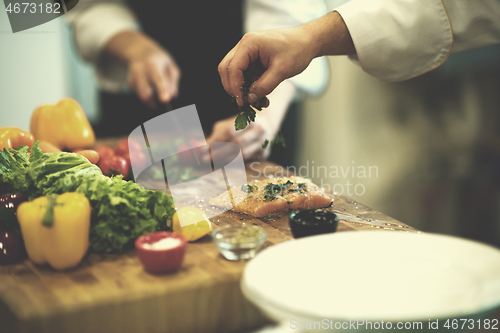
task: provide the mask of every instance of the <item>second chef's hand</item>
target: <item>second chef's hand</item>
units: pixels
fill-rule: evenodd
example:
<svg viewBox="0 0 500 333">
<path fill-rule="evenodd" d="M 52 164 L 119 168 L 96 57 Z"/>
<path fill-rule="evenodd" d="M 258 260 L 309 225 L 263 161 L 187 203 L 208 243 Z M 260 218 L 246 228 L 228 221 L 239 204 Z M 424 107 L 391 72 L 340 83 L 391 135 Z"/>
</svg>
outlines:
<svg viewBox="0 0 500 333">
<path fill-rule="evenodd" d="M 157 107 L 155 92 L 157 93 L 160 103 L 168 103 L 177 97 L 181 71 L 171 54 L 150 38 L 140 32 L 132 31 L 125 31 L 117 34 L 108 42 L 103 51 L 103 56 L 112 58 L 124 62 L 128 69 L 127 82 L 130 89 L 135 92 L 142 101 L 152 109 Z"/>
</svg>

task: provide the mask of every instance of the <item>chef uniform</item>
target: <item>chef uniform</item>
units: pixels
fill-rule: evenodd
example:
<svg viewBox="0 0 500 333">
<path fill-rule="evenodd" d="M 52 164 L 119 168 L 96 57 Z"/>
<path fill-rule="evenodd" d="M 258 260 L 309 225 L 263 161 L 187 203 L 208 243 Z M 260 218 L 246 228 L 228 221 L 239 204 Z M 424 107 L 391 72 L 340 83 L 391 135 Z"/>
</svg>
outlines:
<svg viewBox="0 0 500 333">
<path fill-rule="evenodd" d="M 386 81 L 401 81 L 420 75 L 436 68 L 444 62 L 451 53 L 500 43 L 500 1 L 450 0 L 353 0 L 335 8 L 342 17 L 348 29 L 357 52 L 357 59 L 364 70 L 371 75 Z"/>
<path fill-rule="evenodd" d="M 99 51 L 114 33 L 120 31 L 122 26 L 126 28 L 136 30 L 139 22 L 143 31 L 171 53 L 182 72 L 179 89 L 179 97 L 172 102 L 173 108 L 195 104 L 205 131 L 210 132 L 215 121 L 226 118 L 237 113 L 237 106 L 221 87 L 220 80 L 217 71 L 217 65 L 223 57 L 238 41 L 242 36 L 241 2 L 232 0 L 210 1 L 171 1 L 159 7 L 157 1 L 147 1 L 133 0 L 128 2 L 128 9 L 124 4 L 108 3 L 97 13 L 98 17 L 91 18 L 96 26 L 90 29 L 99 29 L 105 36 L 80 48 L 88 58 L 97 61 Z M 101 94 L 102 128 L 96 127 L 97 134 L 109 136 L 126 135 L 143 122 L 166 110 L 152 111 L 133 94 L 120 93 L 126 74 L 125 70 L 119 68 L 120 64 L 109 64 L 98 64 L 104 89 Z M 101 27 L 100 17 L 104 20 L 114 20 L 109 26 Z M 77 41 L 85 37 L 85 33 L 80 34 L 81 30 L 77 30 Z M 89 8 L 90 12 L 83 15 L 95 15 L 96 12 Z M 120 9 L 118 13 L 108 13 L 116 9 Z"/>
<path fill-rule="evenodd" d="M 243 24 L 246 32 L 265 29 L 295 26 L 319 17 L 324 13 L 325 5 L 319 2 L 306 14 L 296 17 L 283 13 L 274 16 L 275 6 L 259 6 L 242 8 L 242 2 L 233 0 L 205 1 L 169 1 L 160 6 L 154 1 L 131 0 L 127 2 L 119 1 L 103 1 L 95 2 L 81 1 L 76 8 L 69 13 L 68 17 L 73 27 L 76 45 L 82 56 L 96 66 L 99 83 L 101 88 L 102 130 L 97 129 L 98 134 L 109 136 L 129 134 L 137 125 L 159 114 L 150 110 L 133 94 L 123 94 L 127 72 L 125 67 L 116 61 L 104 62 L 99 56 L 102 49 L 113 36 L 121 31 L 141 29 L 171 53 L 182 71 L 178 97 L 171 103 L 174 108 L 192 104 L 196 104 L 204 132 L 210 133 L 215 122 L 237 114 L 238 110 L 236 105 L 223 89 L 217 70 L 218 64 L 229 50 L 236 45 L 243 34 Z M 328 68 L 324 59 L 317 59 L 304 74 L 294 80 L 299 92 L 318 93 L 325 87 L 328 77 Z M 242 23 L 242 11 L 253 17 Z M 267 20 L 260 21 L 262 13 L 267 14 Z"/>
</svg>

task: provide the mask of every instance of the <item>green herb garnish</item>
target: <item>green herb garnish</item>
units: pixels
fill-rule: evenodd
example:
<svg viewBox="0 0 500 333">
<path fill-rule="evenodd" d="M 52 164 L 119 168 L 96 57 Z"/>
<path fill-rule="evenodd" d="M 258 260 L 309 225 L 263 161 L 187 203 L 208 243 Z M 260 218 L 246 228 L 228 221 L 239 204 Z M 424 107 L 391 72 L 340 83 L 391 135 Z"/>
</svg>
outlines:
<svg viewBox="0 0 500 333">
<path fill-rule="evenodd" d="M 255 122 L 256 114 L 255 109 L 262 112 L 262 108 L 260 105 L 263 105 L 266 101 L 266 97 L 264 97 L 259 101 L 259 107 L 252 106 L 251 104 L 247 102 L 247 97 L 249 89 L 249 85 L 244 81 L 242 86 L 240 88 L 244 102 L 243 106 L 238 106 L 238 110 L 240 111 L 235 119 L 235 129 L 240 130 L 245 129 L 251 122 Z M 276 137 L 272 142 L 272 144 L 281 144 L 283 148 L 286 148 L 286 144 L 284 138 L 279 131 Z M 263 150 L 267 147 L 270 142 L 267 138 L 262 145 Z M 236 101 L 233 96 L 233 101 Z"/>
<path fill-rule="evenodd" d="M 262 145 L 263 150 L 264 149 L 271 143 L 271 145 L 282 144 L 280 145 L 284 148 L 286 148 L 286 143 L 284 138 L 280 131 L 279 131 L 274 140 L 270 141 L 267 138 Z"/>
<path fill-rule="evenodd" d="M 237 116 L 235 120 L 235 130 L 241 130 L 247 127 L 248 124 L 255 121 L 256 114 L 255 108 L 256 109 L 260 111 L 263 109 L 261 107 L 257 107 L 253 108 L 247 101 L 247 96 L 249 88 L 244 81 L 244 85 L 240 88 L 244 102 L 244 106 L 237 106 L 240 112 Z M 260 102 L 262 104 L 266 101 L 263 97 Z M 235 98 L 232 99 L 235 101 Z"/>
<path fill-rule="evenodd" d="M 254 189 L 257 190 L 258 190 L 258 187 L 254 185 L 247 185 L 245 184 L 241 186 L 241 190 L 246 193 L 252 193 Z"/>
</svg>

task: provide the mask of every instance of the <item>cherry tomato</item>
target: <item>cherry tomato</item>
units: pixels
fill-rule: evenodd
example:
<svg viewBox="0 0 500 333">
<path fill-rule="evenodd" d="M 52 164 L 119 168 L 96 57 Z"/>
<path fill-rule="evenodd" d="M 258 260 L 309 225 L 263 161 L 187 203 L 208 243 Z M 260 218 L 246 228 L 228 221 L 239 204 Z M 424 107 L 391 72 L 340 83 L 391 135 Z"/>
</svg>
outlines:
<svg viewBox="0 0 500 333">
<path fill-rule="evenodd" d="M 141 151 L 132 151 L 130 154 L 126 154 L 122 155 L 129 163 L 131 165 L 133 160 L 134 167 L 138 168 L 142 168 L 146 165 L 147 161 L 147 158 L 145 154 Z M 131 158 L 133 159 L 132 161 Z"/>
<path fill-rule="evenodd" d="M 125 179 L 129 172 L 130 166 L 128 161 L 124 158 L 120 156 L 114 155 L 112 156 L 101 160 L 98 165 L 103 173 L 108 176 L 119 175 L 123 175 Z"/>
<path fill-rule="evenodd" d="M 142 147 L 138 142 L 133 140 L 124 139 L 119 142 L 115 148 L 114 152 L 116 155 L 123 156 L 126 154 L 131 154 L 136 151 L 143 152 L 143 148 Z"/>
<path fill-rule="evenodd" d="M 112 148 L 107 146 L 99 146 L 94 149 L 99 155 L 99 162 L 106 160 L 111 157 L 114 156 L 114 152 Z"/>
<path fill-rule="evenodd" d="M 144 151 L 142 147 L 138 142 L 133 140 L 123 139 L 118 144 L 115 148 L 114 153 L 125 158 L 131 166 L 133 160 L 133 162 L 135 167 L 139 168 L 143 168 L 147 162 L 147 158 Z"/>
</svg>

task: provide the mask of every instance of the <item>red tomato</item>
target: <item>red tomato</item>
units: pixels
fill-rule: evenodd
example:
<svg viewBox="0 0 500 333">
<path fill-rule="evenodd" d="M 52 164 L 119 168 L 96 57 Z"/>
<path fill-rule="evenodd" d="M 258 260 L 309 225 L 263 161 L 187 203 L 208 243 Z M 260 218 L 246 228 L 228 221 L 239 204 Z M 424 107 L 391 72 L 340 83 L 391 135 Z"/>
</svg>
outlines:
<svg viewBox="0 0 500 333">
<path fill-rule="evenodd" d="M 107 146 L 99 146 L 94 149 L 99 155 L 99 163 L 98 163 L 99 165 L 102 161 L 107 160 L 111 157 L 114 156 L 114 152 L 113 149 Z"/>
<path fill-rule="evenodd" d="M 103 173 L 108 176 L 119 175 L 123 175 L 125 179 L 129 172 L 130 166 L 128 161 L 124 158 L 120 156 L 114 155 L 113 156 L 100 160 L 99 165 L 100 168 Z"/>
<path fill-rule="evenodd" d="M 141 151 L 131 151 L 131 153 L 123 156 L 124 157 L 129 161 L 129 164 L 131 164 L 133 159 L 134 167 L 139 168 L 143 168 L 146 164 L 148 159 L 147 158 L 145 154 Z"/>
<path fill-rule="evenodd" d="M 117 155 L 122 156 L 129 153 L 128 144 L 128 140 L 126 139 L 122 140 L 115 146 L 114 153 Z"/>
<path fill-rule="evenodd" d="M 123 156 L 126 154 L 131 154 L 131 153 L 136 151 L 143 152 L 143 149 L 141 145 L 137 142 L 133 140 L 124 139 L 119 142 L 115 148 L 114 152 L 116 155 Z"/>
</svg>

